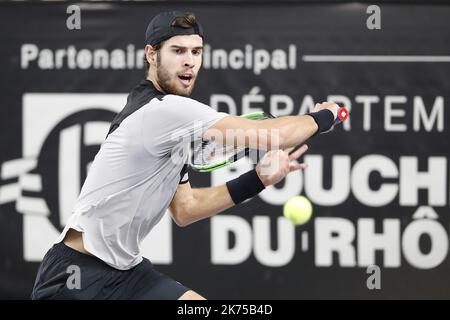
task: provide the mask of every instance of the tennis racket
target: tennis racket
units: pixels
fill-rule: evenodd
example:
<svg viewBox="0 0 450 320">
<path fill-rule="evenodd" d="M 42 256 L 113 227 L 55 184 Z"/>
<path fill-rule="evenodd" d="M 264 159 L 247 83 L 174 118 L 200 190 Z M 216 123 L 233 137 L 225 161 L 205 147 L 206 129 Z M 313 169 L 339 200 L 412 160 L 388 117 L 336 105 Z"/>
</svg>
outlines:
<svg viewBox="0 0 450 320">
<path fill-rule="evenodd" d="M 231 145 L 226 145 L 213 141 L 205 140 L 193 147 L 194 148 L 191 166 L 193 170 L 200 172 L 210 172 L 226 166 L 248 155 L 251 149 L 247 147 L 238 147 Z M 269 113 L 261 111 L 242 115 L 240 116 L 244 118 L 254 120 L 264 120 L 276 117 Z M 334 124 L 344 121 L 348 118 L 348 111 L 344 108 L 339 108 Z M 291 153 L 295 151 L 296 147 Z"/>
</svg>

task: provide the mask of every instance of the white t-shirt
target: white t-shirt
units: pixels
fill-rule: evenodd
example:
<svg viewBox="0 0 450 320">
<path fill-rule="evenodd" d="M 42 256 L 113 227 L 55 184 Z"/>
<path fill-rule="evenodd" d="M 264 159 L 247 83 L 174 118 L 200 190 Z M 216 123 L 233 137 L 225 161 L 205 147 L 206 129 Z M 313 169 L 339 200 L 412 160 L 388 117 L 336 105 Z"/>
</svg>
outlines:
<svg viewBox="0 0 450 320">
<path fill-rule="evenodd" d="M 118 128 L 111 133 L 103 143 L 90 168 L 88 175 L 66 226 L 56 242 L 62 242 L 69 227 L 83 233 L 84 249 L 113 267 L 122 270 L 130 269 L 141 262 L 140 243 L 160 220 L 170 204 L 180 181 L 180 173 L 186 162 L 191 141 L 200 139 L 205 131 L 228 114 L 218 112 L 206 105 L 192 99 L 175 95 L 167 95 L 160 97 L 154 97 L 146 104 L 138 108 L 124 119 Z"/>
</svg>

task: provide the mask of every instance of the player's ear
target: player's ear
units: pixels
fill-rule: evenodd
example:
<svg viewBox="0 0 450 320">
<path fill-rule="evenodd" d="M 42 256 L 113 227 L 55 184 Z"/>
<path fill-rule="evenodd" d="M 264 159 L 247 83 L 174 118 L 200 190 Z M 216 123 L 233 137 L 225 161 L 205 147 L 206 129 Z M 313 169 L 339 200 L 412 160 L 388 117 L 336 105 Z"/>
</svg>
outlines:
<svg viewBox="0 0 450 320">
<path fill-rule="evenodd" d="M 145 48 L 145 55 L 147 60 L 150 65 L 152 65 L 156 64 L 156 50 L 150 45 L 146 45 Z"/>
</svg>

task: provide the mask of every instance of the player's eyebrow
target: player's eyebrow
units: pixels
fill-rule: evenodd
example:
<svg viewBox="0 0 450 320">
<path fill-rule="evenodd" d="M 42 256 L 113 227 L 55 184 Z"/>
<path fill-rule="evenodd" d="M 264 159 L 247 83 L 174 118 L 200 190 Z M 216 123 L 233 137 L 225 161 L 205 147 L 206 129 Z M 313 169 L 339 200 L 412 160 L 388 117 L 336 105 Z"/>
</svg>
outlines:
<svg viewBox="0 0 450 320">
<path fill-rule="evenodd" d="M 188 49 L 188 47 L 180 46 L 176 45 L 172 45 L 169 47 L 173 48 L 182 49 Z M 191 49 L 202 50 L 203 48 L 203 46 L 198 46 Z"/>
</svg>

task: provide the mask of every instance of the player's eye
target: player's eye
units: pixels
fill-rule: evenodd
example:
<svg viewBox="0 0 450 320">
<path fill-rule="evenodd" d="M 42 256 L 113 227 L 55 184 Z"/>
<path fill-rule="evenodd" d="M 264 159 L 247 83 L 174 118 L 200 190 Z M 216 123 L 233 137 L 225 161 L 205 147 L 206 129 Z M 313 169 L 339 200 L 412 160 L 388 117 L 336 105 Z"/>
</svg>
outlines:
<svg viewBox="0 0 450 320">
<path fill-rule="evenodd" d="M 194 49 L 196 50 L 192 50 L 192 54 L 198 56 L 196 55 L 201 55 L 202 51 L 199 49 Z"/>
</svg>

